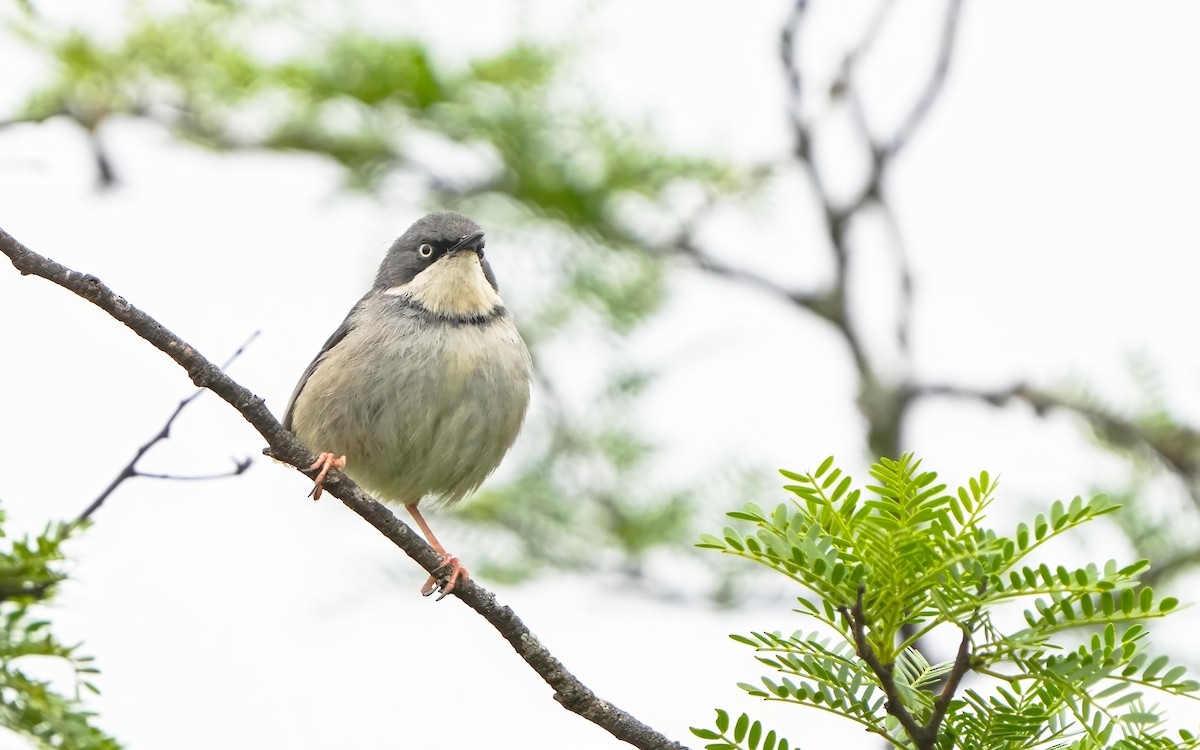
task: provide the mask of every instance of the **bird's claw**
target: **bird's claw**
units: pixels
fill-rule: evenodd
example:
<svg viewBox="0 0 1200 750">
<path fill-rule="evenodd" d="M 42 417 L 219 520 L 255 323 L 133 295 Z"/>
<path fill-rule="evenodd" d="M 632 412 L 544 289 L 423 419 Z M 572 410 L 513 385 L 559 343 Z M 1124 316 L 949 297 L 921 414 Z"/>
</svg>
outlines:
<svg viewBox="0 0 1200 750">
<path fill-rule="evenodd" d="M 317 459 L 309 468 L 311 471 L 320 467 L 320 471 L 315 479 L 313 488 L 309 494 L 314 501 L 319 500 L 324 490 L 323 484 L 328 474 L 331 469 L 344 469 L 347 463 L 346 455 L 336 457 L 332 452 L 322 452 Z"/>
<path fill-rule="evenodd" d="M 428 597 L 436 591 L 440 593 L 435 601 L 439 601 L 453 591 L 459 579 L 469 579 L 469 572 L 462 565 L 458 558 L 450 555 L 444 555 L 441 564 L 433 570 L 435 574 L 448 568 L 450 569 L 448 581 L 444 585 L 432 574 L 421 589 L 421 595 Z"/>
</svg>

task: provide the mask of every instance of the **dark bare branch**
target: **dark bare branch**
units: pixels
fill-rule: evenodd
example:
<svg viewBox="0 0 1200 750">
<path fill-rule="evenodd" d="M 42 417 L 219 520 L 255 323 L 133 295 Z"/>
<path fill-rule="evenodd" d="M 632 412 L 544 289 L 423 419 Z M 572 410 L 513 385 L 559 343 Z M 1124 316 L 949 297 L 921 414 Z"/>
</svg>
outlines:
<svg viewBox="0 0 1200 750">
<path fill-rule="evenodd" d="M 97 305 L 184 368 L 196 386 L 210 390 L 235 408 L 268 442 L 267 455 L 287 463 L 311 478 L 317 472 L 308 468 L 316 458 L 267 410 L 264 400 L 235 381 L 160 323 L 122 298 L 93 276 L 80 273 L 33 252 L 0 228 L 0 251 L 7 255 L 19 272 L 43 277 Z M 452 593 L 496 628 L 518 654 L 554 691 L 554 698 L 566 708 L 596 724 L 619 739 L 644 750 L 686 750 L 682 746 L 598 696 L 566 669 L 509 607 L 501 605 L 493 594 L 472 580 L 460 580 Z M 442 565 L 440 556 L 393 513 L 337 471 L 327 478 L 325 488 L 431 574 Z"/>
<path fill-rule="evenodd" d="M 921 93 L 901 125 L 884 148 L 887 156 L 894 156 L 903 149 L 919 129 L 922 123 L 942 93 L 955 47 L 961 15 L 963 0 L 947 0 L 938 53 L 934 67 Z"/>
<path fill-rule="evenodd" d="M 835 98 L 848 87 L 857 67 L 862 60 L 869 55 L 886 24 L 887 19 L 897 3 L 896 0 L 880 0 L 864 32 L 857 43 L 847 54 L 843 60 L 839 71 L 839 78 L 835 81 L 831 97 Z"/>
<path fill-rule="evenodd" d="M 142 478 L 162 479 L 176 481 L 206 481 L 215 479 L 228 478 L 240 475 L 246 471 L 252 463 L 250 458 L 243 459 L 234 461 L 235 467 L 229 471 L 198 475 L 183 475 L 164 473 L 148 473 L 139 471 L 136 476 Z"/>
<path fill-rule="evenodd" d="M 893 663 L 883 663 L 870 645 L 866 632 L 867 619 L 864 608 L 865 586 L 860 584 L 857 590 L 856 600 L 853 608 L 843 606 L 838 609 L 850 629 L 858 656 L 865 662 L 875 675 L 887 699 L 885 709 L 899 722 L 917 750 L 932 750 L 936 747 L 939 731 L 949 706 L 963 678 L 970 669 L 971 663 L 970 639 L 971 631 L 969 626 L 963 626 L 963 636 L 952 668 L 941 691 L 935 700 L 932 712 L 924 724 L 919 723 L 904 703 L 895 679 L 895 668 Z"/>
<path fill-rule="evenodd" d="M 841 607 L 840 612 L 849 625 L 858 655 L 868 666 L 876 676 L 887 699 L 886 709 L 898 722 L 915 744 L 918 737 L 922 735 L 923 729 L 906 707 L 901 696 L 894 677 L 894 664 L 883 664 L 868 641 L 866 634 L 866 615 L 864 609 L 865 586 L 860 584 L 857 590 L 856 602 L 853 608 Z"/>
<path fill-rule="evenodd" d="M 784 23 L 780 38 L 780 59 L 785 72 L 788 102 L 788 112 L 795 130 L 799 133 L 806 132 L 802 119 L 802 106 L 803 84 L 800 67 L 796 59 L 798 36 L 807 12 L 808 0 L 796 0 Z M 797 143 L 797 148 L 802 147 Z"/>
<path fill-rule="evenodd" d="M 235 468 L 230 471 L 205 475 L 181 476 L 166 474 L 152 474 L 141 472 L 137 467 L 138 462 L 154 445 L 169 438 L 171 428 L 182 411 L 205 390 L 199 389 L 178 403 L 159 431 L 136 451 L 134 456 L 91 504 L 76 518 L 76 523 L 88 520 L 104 503 L 107 499 L 124 481 L 136 477 L 163 479 L 194 480 L 205 480 L 231 477 L 239 475 L 248 469 L 252 462 L 249 457 L 235 461 Z M 255 331 L 235 350 L 220 368 L 225 370 L 242 355 L 248 346 L 256 339 L 260 332 Z"/>
<path fill-rule="evenodd" d="M 807 293 L 789 289 L 769 278 L 740 267 L 717 260 L 697 246 L 690 237 L 685 236 L 678 239 L 670 250 L 689 259 L 696 267 L 719 276 L 762 291 L 805 309 L 824 318 L 828 318 L 832 307 L 821 293 Z"/>
</svg>

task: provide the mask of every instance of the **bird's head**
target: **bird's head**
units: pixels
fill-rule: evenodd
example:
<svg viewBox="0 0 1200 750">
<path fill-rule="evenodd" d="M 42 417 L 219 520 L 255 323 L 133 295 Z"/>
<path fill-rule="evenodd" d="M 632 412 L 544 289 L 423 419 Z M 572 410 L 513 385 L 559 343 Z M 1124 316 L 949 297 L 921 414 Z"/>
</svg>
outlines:
<svg viewBox="0 0 1200 750">
<path fill-rule="evenodd" d="M 375 290 L 388 295 L 407 296 L 435 314 L 457 317 L 471 317 L 489 314 L 502 305 L 494 274 L 484 256 L 484 231 L 467 216 L 450 212 L 438 212 L 422 217 L 394 242 L 381 265 L 375 283 Z"/>
</svg>

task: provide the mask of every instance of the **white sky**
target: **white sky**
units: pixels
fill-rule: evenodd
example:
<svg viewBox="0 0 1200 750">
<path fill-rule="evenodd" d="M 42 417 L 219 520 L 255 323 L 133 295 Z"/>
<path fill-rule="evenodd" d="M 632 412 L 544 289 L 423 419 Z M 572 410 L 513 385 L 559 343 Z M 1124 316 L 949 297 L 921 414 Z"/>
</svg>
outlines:
<svg viewBox="0 0 1200 750">
<path fill-rule="evenodd" d="M 1125 361 L 1134 352 L 1158 366 L 1171 401 L 1195 418 L 1200 357 L 1194 344 L 1200 115 L 1195 104 L 1198 6 L 1185 2 L 1077 2 L 970 3 L 946 96 L 894 176 L 892 195 L 914 259 L 919 298 L 914 329 L 919 374 L 992 387 L 1026 376 L 1048 385 L 1078 374 L 1120 399 L 1130 397 Z M 304 477 L 260 459 L 244 479 L 216 484 L 130 482 L 102 509 L 96 526 L 72 548 L 74 577 L 52 615 L 66 640 L 82 638 L 102 669 L 101 723 L 133 748 L 473 746 L 488 737 L 501 746 L 597 749 L 617 746 L 606 734 L 559 708 L 539 680 L 482 621 L 452 599 L 437 606 L 415 594 L 424 575 L 336 502 L 308 503 Z M 118 190 L 97 195 L 87 146 L 71 125 L 52 123 L 0 132 L 0 225 L 34 249 L 103 280 L 217 361 L 257 328 L 264 334 L 232 372 L 279 411 L 304 365 L 358 295 L 388 242 L 417 215 L 338 193 L 339 171 L 317 159 L 266 155 L 219 156 L 181 145 L 143 123 L 116 123 L 105 132 L 124 183 Z M 667 444 L 670 470 L 685 476 L 723 458 L 805 469 L 830 452 L 857 462 L 861 436 L 842 348 L 823 326 L 754 294 L 688 273 L 673 286 L 669 313 L 634 339 L 634 356 L 658 366 L 677 364 L 646 402 L 646 426 Z M 77 514 L 190 390 L 184 372 L 93 307 L 44 282 L 0 268 L 0 454 L 9 457 L 0 492 L 14 532 Z M 746 160 L 769 158 L 787 147 L 775 37 L 786 3 L 688 4 L 615 0 L 581 13 L 579 73 L 615 112 L 653 124 L 671 144 Z M 773 718 L 797 742 L 833 724 L 852 747 L 875 747 L 851 726 L 742 700 L 733 683 L 759 674 L 747 650 L 724 638 L 729 631 L 802 627 L 781 604 L 723 615 L 646 600 L 591 579 L 558 578 L 499 592 L 565 663 L 599 693 L 681 742 L 719 706 Z M 1003 473 L 1013 499 L 1068 497 L 1121 474 L 1086 448 L 1066 419 L 1039 422 L 1023 412 L 930 405 L 915 420 L 908 442 L 955 483 L 981 468 Z M 726 217 L 711 230 L 722 251 L 799 282 L 827 273 L 827 260 L 796 256 L 795 241 L 815 236 L 786 181 L 746 213 Z M 418 2 L 389 13 L 361 0 L 360 11 L 451 44 L 482 50 L 522 22 L 560 31 L 574 16 L 545 2 L 522 5 L 463 3 L 454 16 L 487 19 L 467 29 Z M 207 396 L 192 406 L 146 467 L 181 472 L 221 470 L 230 456 L 257 455 L 262 441 L 224 405 Z M 509 295 L 519 295 L 529 266 L 504 254 L 504 227 L 488 227 L 492 261 Z M 882 98 L 908 85 L 902 55 L 871 73 Z M 435 518 L 447 544 L 470 561 L 468 533 Z M 916 15 L 899 36 L 911 45 L 921 45 Z M 812 44 L 836 45 L 835 19 Z M 0 63 L 23 60 L 10 48 L 0 48 Z M 1195 623 L 1195 610 L 1179 616 L 1179 632 Z M 824 367 L 798 369 L 801 352 Z"/>
</svg>

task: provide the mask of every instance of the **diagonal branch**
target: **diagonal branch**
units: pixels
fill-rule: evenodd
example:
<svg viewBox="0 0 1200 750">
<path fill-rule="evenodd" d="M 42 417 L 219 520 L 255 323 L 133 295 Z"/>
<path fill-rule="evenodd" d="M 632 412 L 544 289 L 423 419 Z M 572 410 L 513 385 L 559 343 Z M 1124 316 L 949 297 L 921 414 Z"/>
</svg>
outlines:
<svg viewBox="0 0 1200 750">
<path fill-rule="evenodd" d="M 829 301 L 829 293 L 807 293 L 790 289 L 767 277 L 744 268 L 721 261 L 701 249 L 689 235 L 685 234 L 675 240 L 672 246 L 663 252 L 674 252 L 688 259 L 699 269 L 777 297 L 796 306 L 801 307 L 820 317 L 830 320 L 835 308 Z"/>
<path fill-rule="evenodd" d="M 33 252 L 0 228 L 0 251 L 8 256 L 19 272 L 43 277 L 97 305 L 184 368 L 196 386 L 208 389 L 234 407 L 268 442 L 267 454 L 312 477 L 317 473 L 307 468 L 315 458 L 266 408 L 264 400 L 236 382 L 167 328 L 116 294 L 94 276 L 82 274 Z M 570 672 L 537 638 L 510 607 L 501 605 L 492 593 L 469 579 L 460 581 L 452 593 L 491 624 L 506 639 L 522 659 L 554 690 L 554 696 L 564 707 L 610 732 L 613 736 L 643 750 L 681 750 L 685 748 L 598 696 Z M 440 555 L 389 510 L 343 475 L 335 473 L 327 479 L 325 488 L 431 574 L 442 565 Z"/>
<path fill-rule="evenodd" d="M 884 148 L 884 156 L 891 157 L 900 152 L 919 129 L 922 123 L 942 93 L 955 47 L 963 0 L 948 0 L 943 22 L 937 58 L 932 73 L 925 83 L 924 88 L 901 125 Z"/>
<path fill-rule="evenodd" d="M 875 675 L 887 698 L 886 709 L 899 723 L 909 737 L 919 746 L 918 738 L 922 735 L 923 727 L 917 721 L 905 704 L 897 686 L 894 674 L 894 664 L 884 664 L 869 643 L 865 631 L 867 618 L 864 609 L 865 585 L 859 584 L 857 591 L 856 601 L 852 609 L 844 606 L 838 609 L 850 627 L 856 650 L 860 658 L 865 662 Z"/>
<path fill-rule="evenodd" d="M 855 364 L 856 370 L 866 378 L 872 371 L 866 349 L 847 315 L 844 282 L 845 276 L 840 271 L 838 278 L 842 283 L 836 283 L 827 289 L 816 292 L 802 292 L 790 289 L 767 277 L 741 267 L 723 262 L 700 249 L 686 233 L 674 241 L 669 250 L 690 260 L 697 268 L 723 278 L 780 298 L 819 317 L 833 326 L 842 337 Z"/>
<path fill-rule="evenodd" d="M 949 706 L 963 678 L 969 670 L 971 665 L 971 632 L 969 628 L 964 626 L 963 633 L 954 663 L 942 691 L 934 701 L 934 707 L 930 717 L 923 728 L 927 741 L 935 742 Z"/>
</svg>

